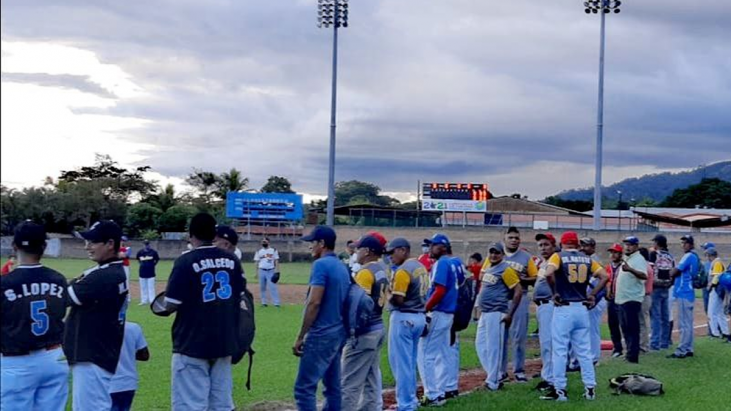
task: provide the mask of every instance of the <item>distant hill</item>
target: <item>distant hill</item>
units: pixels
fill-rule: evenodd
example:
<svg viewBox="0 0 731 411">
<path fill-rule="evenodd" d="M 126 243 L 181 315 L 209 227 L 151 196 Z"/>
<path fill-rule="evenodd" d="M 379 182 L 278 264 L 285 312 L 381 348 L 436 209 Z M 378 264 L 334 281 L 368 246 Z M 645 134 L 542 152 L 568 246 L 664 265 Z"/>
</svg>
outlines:
<svg viewBox="0 0 731 411">
<path fill-rule="evenodd" d="M 622 192 L 623 201 L 629 201 L 632 197 L 638 201 L 647 198 L 657 201 L 662 201 L 676 189 L 699 183 L 704 178 L 717 178 L 731 182 L 731 160 L 721 162 L 687 171 L 676 173 L 667 172 L 663 173 L 646 175 L 638 178 L 631 178 L 623 180 L 610 186 L 603 186 L 604 197 L 615 198 L 617 189 Z M 563 200 L 586 200 L 591 201 L 593 197 L 593 188 L 567 190 L 556 195 Z"/>
</svg>

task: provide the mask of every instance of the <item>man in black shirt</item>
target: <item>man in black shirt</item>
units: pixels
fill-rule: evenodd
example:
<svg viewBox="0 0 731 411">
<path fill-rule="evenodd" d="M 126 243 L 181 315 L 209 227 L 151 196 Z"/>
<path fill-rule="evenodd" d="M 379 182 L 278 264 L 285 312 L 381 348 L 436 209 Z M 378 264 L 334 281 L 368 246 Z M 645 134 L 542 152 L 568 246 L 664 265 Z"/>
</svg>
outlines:
<svg viewBox="0 0 731 411">
<path fill-rule="evenodd" d="M 233 410 L 231 356 L 238 351 L 238 330 L 241 293 L 245 287 L 240 262 L 233 254 L 215 247 L 212 243 L 216 235 L 216 221 L 210 214 L 200 213 L 192 218 L 189 229 L 190 241 L 194 248 L 180 256 L 175 262 L 168 283 L 165 296 L 166 310 L 177 313 L 172 328 L 173 349 L 172 368 L 172 410 Z"/>
<path fill-rule="evenodd" d="M 61 346 L 64 327 L 63 320 L 66 313 L 66 279 L 59 273 L 41 265 L 40 261 L 46 246 L 46 234 L 43 226 L 26 221 L 15 230 L 13 248 L 18 258 L 18 265 L 15 270 L 0 278 L 2 317 L 2 325 L 0 337 L 0 350 L 2 354 L 0 406 L 1 410 L 48 410 L 53 411 L 65 409 L 68 393 L 68 363 L 63 357 Z"/>
<path fill-rule="evenodd" d="M 71 281 L 67 291 L 71 308 L 66 324 L 64 336 L 64 351 L 70 364 L 73 377 L 73 411 L 98 410 L 109 410 L 112 404 L 109 389 L 111 380 L 116 370 L 122 345 L 128 292 L 126 277 L 121 261 L 118 256 L 122 232 L 120 227 L 112 221 L 99 221 L 92 226 L 90 230 L 81 234 L 86 241 L 86 249 L 91 259 L 99 265 L 85 271 L 80 277 Z"/>
<path fill-rule="evenodd" d="M 159 261 L 159 256 L 156 250 L 151 247 L 149 240 L 144 240 L 144 247 L 138 251 L 136 257 L 139 262 L 139 277 L 141 301 L 139 305 L 145 305 L 153 302 L 156 294 L 155 289 L 155 278 L 156 274 L 155 270 L 156 266 Z"/>
</svg>

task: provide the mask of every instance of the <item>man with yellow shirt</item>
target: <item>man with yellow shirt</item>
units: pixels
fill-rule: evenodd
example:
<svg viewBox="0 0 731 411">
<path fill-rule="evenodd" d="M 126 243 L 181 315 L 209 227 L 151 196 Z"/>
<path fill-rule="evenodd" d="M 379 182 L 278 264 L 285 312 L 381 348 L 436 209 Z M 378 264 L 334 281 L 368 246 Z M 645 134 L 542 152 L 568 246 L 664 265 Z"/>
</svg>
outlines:
<svg viewBox="0 0 731 411">
<path fill-rule="evenodd" d="M 528 309 L 530 301 L 528 297 L 528 286 L 534 284 L 538 274 L 538 269 L 530 253 L 520 248 L 521 243 L 520 232 L 516 227 L 509 227 L 504 238 L 504 249 L 505 253 L 504 260 L 513 269 L 518 272 L 522 285 L 521 290 L 523 294 L 519 306 L 516 310 L 508 332 L 504 336 L 504 348 L 502 352 L 501 373 L 501 380 L 507 380 L 508 357 L 509 341 L 513 356 L 513 371 L 516 382 L 528 382 L 524 370 L 528 329 L 529 313 Z M 488 258 L 483 266 L 483 272 L 489 268 L 491 264 Z"/>
<path fill-rule="evenodd" d="M 724 265 L 718 256 L 718 251 L 714 248 L 709 248 L 705 250 L 705 254 L 710 263 L 709 277 L 710 275 L 709 288 L 708 320 L 712 337 L 721 338 L 731 341 L 728 322 L 724 313 L 724 307 L 723 303 L 725 294 L 723 289 L 719 285 L 719 281 L 720 275 L 724 273 L 725 269 Z"/>
<path fill-rule="evenodd" d="M 562 251 L 552 255 L 546 267 L 546 278 L 554 293 L 554 309 L 552 325 L 553 375 L 553 389 L 539 398 L 543 400 L 568 401 L 566 390 L 567 385 L 566 370 L 569 344 L 573 347 L 580 364 L 582 380 L 585 386 L 584 399 L 594 400 L 596 396 L 595 390 L 596 382 L 589 330 L 590 326 L 589 309 L 595 305 L 596 294 L 603 289 L 608 280 L 607 274 L 600 264 L 578 250 L 579 242 L 577 233 L 568 231 L 561 236 Z M 587 288 L 592 277 L 597 277 L 599 281 L 589 294 Z"/>
<path fill-rule="evenodd" d="M 426 324 L 425 309 L 425 297 L 429 286 L 427 269 L 418 261 L 410 256 L 410 244 L 405 238 L 395 238 L 388 244 L 386 252 L 391 258 L 392 264 L 397 267 L 391 281 L 391 296 L 389 301 L 390 321 L 390 327 L 388 337 L 388 355 L 389 363 L 395 379 L 397 407 L 399 411 L 409 411 L 418 409 L 419 403 L 416 393 L 417 386 L 416 365 L 419 338 L 422 334 Z"/>
<path fill-rule="evenodd" d="M 382 394 L 380 368 L 380 353 L 384 339 L 384 330 L 382 314 L 385 303 L 388 284 L 387 267 L 380 260 L 385 250 L 380 240 L 373 236 L 367 235 L 358 242 L 357 249 L 358 263 L 362 266 L 355 276 L 355 281 L 374 300 L 374 309 L 367 327 L 346 343 L 342 356 L 342 408 L 346 410 L 377 410 Z"/>
<path fill-rule="evenodd" d="M 503 245 L 498 242 L 490 246 L 488 260 L 491 264 L 482 273 L 482 283 L 480 293 L 476 300 L 476 306 L 481 313 L 478 326 L 475 345 L 480 362 L 487 375 L 485 386 L 489 391 L 496 391 L 502 388 L 503 384 L 500 380 L 500 370 L 504 345 L 504 335 L 511 324 L 513 317 L 520 305 L 523 294 L 519 274 L 508 262 L 504 260 L 505 253 Z"/>
</svg>

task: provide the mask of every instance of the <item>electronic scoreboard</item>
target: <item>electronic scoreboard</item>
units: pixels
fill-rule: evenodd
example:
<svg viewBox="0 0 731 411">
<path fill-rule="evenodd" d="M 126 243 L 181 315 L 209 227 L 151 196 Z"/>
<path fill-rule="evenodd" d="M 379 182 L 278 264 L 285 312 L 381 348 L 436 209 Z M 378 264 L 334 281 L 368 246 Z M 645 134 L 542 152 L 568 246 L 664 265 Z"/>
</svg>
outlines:
<svg viewBox="0 0 731 411">
<path fill-rule="evenodd" d="M 441 200 L 456 200 L 479 201 L 485 201 L 490 199 L 491 195 L 488 189 L 488 185 L 480 183 L 424 183 L 422 189 L 422 195 L 424 199 Z"/>
</svg>

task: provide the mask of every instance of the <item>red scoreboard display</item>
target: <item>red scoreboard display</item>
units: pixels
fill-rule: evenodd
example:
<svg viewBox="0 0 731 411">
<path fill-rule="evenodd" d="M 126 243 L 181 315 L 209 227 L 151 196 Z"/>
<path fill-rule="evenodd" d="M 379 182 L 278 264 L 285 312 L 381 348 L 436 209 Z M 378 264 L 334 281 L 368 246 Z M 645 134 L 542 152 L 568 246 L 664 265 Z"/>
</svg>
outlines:
<svg viewBox="0 0 731 411">
<path fill-rule="evenodd" d="M 423 183 L 422 192 L 424 198 L 439 200 L 459 200 L 486 201 L 492 197 L 488 189 L 488 185 L 480 183 Z"/>
</svg>

